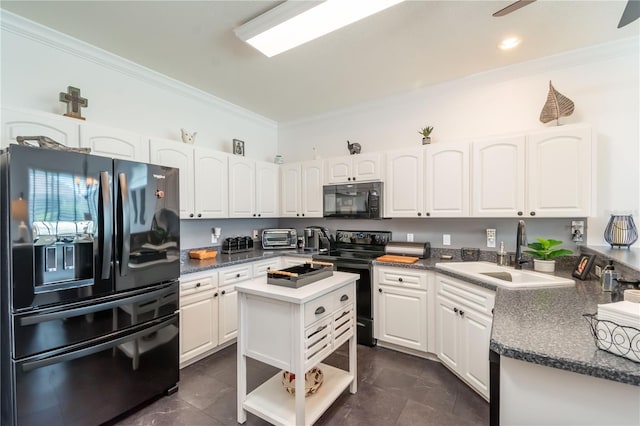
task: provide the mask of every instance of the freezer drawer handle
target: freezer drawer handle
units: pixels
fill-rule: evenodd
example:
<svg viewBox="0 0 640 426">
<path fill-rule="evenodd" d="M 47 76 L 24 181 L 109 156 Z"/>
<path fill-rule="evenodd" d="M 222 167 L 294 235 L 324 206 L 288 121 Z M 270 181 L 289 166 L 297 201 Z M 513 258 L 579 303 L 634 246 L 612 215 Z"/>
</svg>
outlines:
<svg viewBox="0 0 640 426">
<path fill-rule="evenodd" d="M 92 313 L 122 305 L 132 304 L 148 300 L 160 298 L 175 291 L 172 285 L 149 293 L 145 293 L 122 299 L 118 299 L 94 305 L 84 306 L 70 309 L 60 310 L 53 312 L 41 314 L 34 314 L 20 318 L 20 326 L 26 326 L 51 321 L 73 317 Z"/>
<path fill-rule="evenodd" d="M 71 352 L 35 361 L 27 361 L 23 363 L 21 367 L 23 372 L 27 372 L 33 370 L 51 365 L 68 361 L 88 356 L 116 346 L 125 342 L 142 337 L 159 330 L 167 326 L 167 321 L 163 319 L 163 321 L 155 325 L 117 339 L 108 341 L 100 344 L 88 347 Z"/>
</svg>

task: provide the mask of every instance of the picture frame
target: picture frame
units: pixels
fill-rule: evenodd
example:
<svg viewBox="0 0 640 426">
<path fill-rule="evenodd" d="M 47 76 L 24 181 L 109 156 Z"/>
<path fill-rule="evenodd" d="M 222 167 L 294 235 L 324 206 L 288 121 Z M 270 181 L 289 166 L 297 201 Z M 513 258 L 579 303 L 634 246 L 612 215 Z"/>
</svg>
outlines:
<svg viewBox="0 0 640 426">
<path fill-rule="evenodd" d="M 581 255 L 579 258 L 577 263 L 572 273 L 572 276 L 580 280 L 585 280 L 589 274 L 591 269 L 592 268 L 596 258 L 596 255 Z"/>
<path fill-rule="evenodd" d="M 236 155 L 244 156 L 245 154 L 245 142 L 241 140 L 235 139 L 233 139 L 233 154 Z"/>
</svg>

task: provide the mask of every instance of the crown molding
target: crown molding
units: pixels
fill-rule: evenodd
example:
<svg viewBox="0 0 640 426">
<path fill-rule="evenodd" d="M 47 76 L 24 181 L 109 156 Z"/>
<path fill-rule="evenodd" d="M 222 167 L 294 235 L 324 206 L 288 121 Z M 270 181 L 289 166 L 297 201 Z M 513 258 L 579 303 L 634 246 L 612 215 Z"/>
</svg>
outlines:
<svg viewBox="0 0 640 426">
<path fill-rule="evenodd" d="M 178 94 L 201 102 L 209 106 L 216 107 L 260 123 L 269 127 L 277 128 L 277 122 L 177 80 L 90 44 L 2 9 L 0 15 L 0 30 L 8 32 L 93 63 L 163 89 L 172 91 Z"/>
</svg>

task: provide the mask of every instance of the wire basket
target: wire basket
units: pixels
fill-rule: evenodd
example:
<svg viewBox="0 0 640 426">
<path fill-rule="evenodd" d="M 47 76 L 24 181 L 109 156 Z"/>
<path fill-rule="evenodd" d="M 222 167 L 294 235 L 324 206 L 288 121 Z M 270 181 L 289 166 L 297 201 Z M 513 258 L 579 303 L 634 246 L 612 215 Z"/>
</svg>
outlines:
<svg viewBox="0 0 640 426">
<path fill-rule="evenodd" d="M 600 349 L 636 362 L 640 362 L 640 330 L 634 327 L 620 325 L 611 321 L 598 319 L 596 314 L 582 314 L 589 324 L 596 346 Z"/>
</svg>

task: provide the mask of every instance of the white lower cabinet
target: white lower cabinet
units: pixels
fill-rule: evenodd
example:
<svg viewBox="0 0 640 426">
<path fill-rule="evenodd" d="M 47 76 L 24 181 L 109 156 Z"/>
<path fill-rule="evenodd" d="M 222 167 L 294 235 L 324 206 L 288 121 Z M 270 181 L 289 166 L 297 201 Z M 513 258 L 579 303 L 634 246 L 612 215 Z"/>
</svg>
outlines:
<svg viewBox="0 0 640 426">
<path fill-rule="evenodd" d="M 428 304 L 427 298 L 428 274 L 426 270 L 380 266 L 374 266 L 374 299 L 375 303 L 374 324 L 374 336 L 380 342 L 385 342 L 423 352 L 427 352 L 428 334 L 427 324 L 428 316 L 427 308 Z"/>
<path fill-rule="evenodd" d="M 235 289 L 235 285 L 230 285 L 228 286 L 220 287 L 219 306 L 219 328 L 218 343 L 222 344 L 237 338 L 237 292 Z"/>
<path fill-rule="evenodd" d="M 441 362 L 486 399 L 489 400 L 489 347 L 492 319 L 492 311 L 495 299 L 495 292 L 445 275 L 436 274 L 436 286 L 437 290 L 436 305 L 436 353 Z"/>
<path fill-rule="evenodd" d="M 217 276 L 209 274 L 191 274 L 182 279 L 180 285 L 180 368 L 184 367 L 207 355 L 218 345 L 218 297 Z"/>
</svg>

